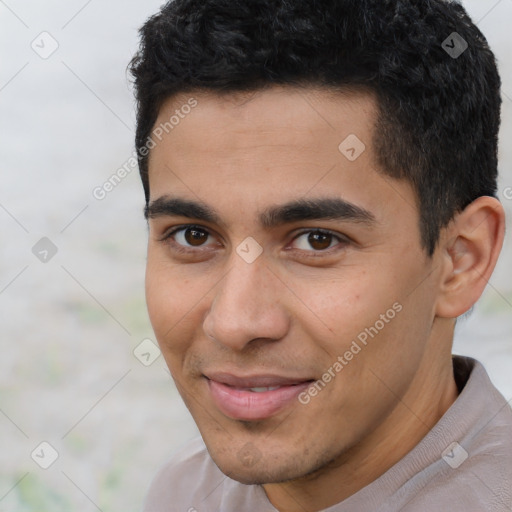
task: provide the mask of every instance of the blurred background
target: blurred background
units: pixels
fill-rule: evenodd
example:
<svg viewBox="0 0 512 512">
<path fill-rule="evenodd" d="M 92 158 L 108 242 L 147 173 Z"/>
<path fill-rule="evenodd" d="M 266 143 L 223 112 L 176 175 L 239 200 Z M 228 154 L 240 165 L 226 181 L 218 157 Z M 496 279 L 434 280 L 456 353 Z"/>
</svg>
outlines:
<svg viewBox="0 0 512 512">
<path fill-rule="evenodd" d="M 134 105 L 126 67 L 138 44 L 137 28 L 162 5 L 160 1 L 110 0 L 46 0 L 0 0 L 0 236 L 0 319 L 2 352 L 0 359 L 0 512 L 138 511 L 153 474 L 175 449 L 198 432 L 180 399 L 154 341 L 145 306 L 144 281 L 146 226 L 142 215 L 143 193 L 133 161 Z M 512 399 L 512 239 L 508 236 L 500 264 L 472 315 L 458 324 L 454 352 L 474 356 L 484 363 L 494 383 L 508 399 Z M 512 223 L 512 33 L 512 0 L 469 0 L 463 2 L 498 56 L 503 82 L 503 119 L 501 135 L 500 196 Z M 111 190 L 102 185 L 123 166 L 127 175 Z"/>
</svg>

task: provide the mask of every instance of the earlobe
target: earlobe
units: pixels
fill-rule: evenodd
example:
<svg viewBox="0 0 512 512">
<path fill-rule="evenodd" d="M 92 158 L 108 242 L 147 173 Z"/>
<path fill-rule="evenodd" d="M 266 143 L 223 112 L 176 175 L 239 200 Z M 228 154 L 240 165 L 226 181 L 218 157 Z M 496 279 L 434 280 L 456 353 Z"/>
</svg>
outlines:
<svg viewBox="0 0 512 512">
<path fill-rule="evenodd" d="M 436 311 L 437 316 L 445 318 L 455 318 L 467 312 L 475 303 L 481 295 L 495 267 L 503 243 L 505 228 L 505 214 L 501 203 L 495 198 L 483 196 L 475 200 L 456 216 L 447 228 L 442 238 L 439 249 L 442 253 L 445 269 L 442 275 Z"/>
</svg>

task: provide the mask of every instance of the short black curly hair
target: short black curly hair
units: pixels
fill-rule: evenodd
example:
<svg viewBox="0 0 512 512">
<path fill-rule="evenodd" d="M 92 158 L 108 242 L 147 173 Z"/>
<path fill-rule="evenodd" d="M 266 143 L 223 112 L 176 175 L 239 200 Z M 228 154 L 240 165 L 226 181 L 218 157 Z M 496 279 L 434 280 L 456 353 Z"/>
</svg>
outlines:
<svg viewBox="0 0 512 512">
<path fill-rule="evenodd" d="M 177 93 L 207 90 L 222 94 L 263 89 L 276 85 L 303 87 L 324 87 L 328 89 L 365 88 L 376 94 L 379 112 L 373 141 L 381 171 L 391 177 L 409 180 L 417 194 L 422 244 L 428 254 L 433 254 L 442 228 L 460 211 L 479 196 L 497 196 L 497 151 L 501 100 L 499 75 L 494 56 L 482 34 L 458 2 L 443 0 L 175 0 L 168 2 L 140 28 L 141 44 L 129 67 L 134 79 L 137 108 L 136 148 L 147 203 L 149 199 L 148 152 L 146 146 L 163 102 Z"/>
</svg>

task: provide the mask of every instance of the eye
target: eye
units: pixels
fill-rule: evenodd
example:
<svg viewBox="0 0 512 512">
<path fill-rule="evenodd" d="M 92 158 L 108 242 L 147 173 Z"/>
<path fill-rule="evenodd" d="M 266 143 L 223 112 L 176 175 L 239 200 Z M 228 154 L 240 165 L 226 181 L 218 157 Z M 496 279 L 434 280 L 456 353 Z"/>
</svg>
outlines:
<svg viewBox="0 0 512 512">
<path fill-rule="evenodd" d="M 321 252 L 326 251 L 337 245 L 349 243 L 346 239 L 329 231 L 317 229 L 315 230 L 306 231 L 300 234 L 293 240 L 294 248 L 310 252 Z"/>
<path fill-rule="evenodd" d="M 164 241 L 171 241 L 178 246 L 186 249 L 189 248 L 195 248 L 207 245 L 206 243 L 212 236 L 206 229 L 199 226 L 189 225 L 179 227 L 171 231 L 166 233 L 162 239 Z"/>
</svg>

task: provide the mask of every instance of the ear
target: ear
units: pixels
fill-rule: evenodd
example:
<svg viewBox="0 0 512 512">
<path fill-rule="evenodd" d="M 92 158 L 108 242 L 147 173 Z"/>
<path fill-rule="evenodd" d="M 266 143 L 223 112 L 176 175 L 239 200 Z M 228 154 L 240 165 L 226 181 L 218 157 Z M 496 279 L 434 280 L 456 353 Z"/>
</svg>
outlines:
<svg viewBox="0 0 512 512">
<path fill-rule="evenodd" d="M 494 269 L 503 244 L 505 229 L 505 212 L 500 202 L 494 197 L 482 196 L 475 200 L 454 218 L 441 236 L 439 248 L 443 270 L 441 275 L 440 290 L 436 306 L 436 316 L 447 318 L 455 318 L 465 313 L 474 305 L 481 295 Z"/>
</svg>

